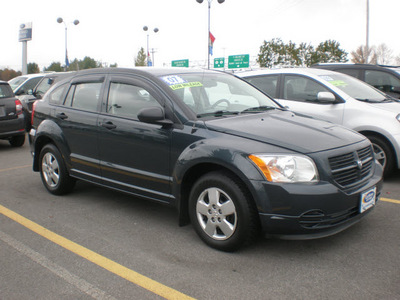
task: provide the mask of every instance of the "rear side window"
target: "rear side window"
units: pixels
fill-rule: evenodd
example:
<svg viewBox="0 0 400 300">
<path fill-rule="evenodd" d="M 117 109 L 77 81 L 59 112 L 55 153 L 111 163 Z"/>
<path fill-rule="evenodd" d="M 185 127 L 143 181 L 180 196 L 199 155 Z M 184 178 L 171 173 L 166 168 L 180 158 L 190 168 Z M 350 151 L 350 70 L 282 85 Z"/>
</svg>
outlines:
<svg viewBox="0 0 400 300">
<path fill-rule="evenodd" d="M 277 91 L 278 75 L 274 75 L 272 76 L 260 76 L 248 78 L 245 79 L 268 95 L 273 98 L 277 98 Z"/>
<path fill-rule="evenodd" d="M 380 71 L 370 70 L 366 70 L 365 73 L 365 80 L 367 83 L 384 92 L 391 92 L 391 91 L 400 89 L 400 80 L 391 74 Z"/>
<path fill-rule="evenodd" d="M 65 84 L 56 88 L 52 91 L 50 92 L 48 96 L 48 100 L 50 104 L 58 105 L 62 104 L 65 96 L 65 93 L 69 85 L 70 84 Z"/>
<path fill-rule="evenodd" d="M 91 111 L 97 111 L 98 104 L 98 100 L 99 100 L 102 83 L 81 83 L 72 85 L 69 91 L 65 102 L 65 106 L 70 106 L 74 108 Z"/>
<path fill-rule="evenodd" d="M 13 96 L 13 94 L 12 90 L 9 85 L 4 84 L 0 84 L 0 98 L 8 98 Z"/>
</svg>

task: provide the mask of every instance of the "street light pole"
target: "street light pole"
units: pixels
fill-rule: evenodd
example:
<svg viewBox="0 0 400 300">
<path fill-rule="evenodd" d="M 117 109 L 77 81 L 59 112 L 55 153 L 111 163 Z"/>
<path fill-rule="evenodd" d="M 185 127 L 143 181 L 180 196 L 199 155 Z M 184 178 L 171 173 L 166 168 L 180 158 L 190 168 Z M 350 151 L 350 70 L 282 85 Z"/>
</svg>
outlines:
<svg viewBox="0 0 400 300">
<path fill-rule="evenodd" d="M 65 71 L 67 71 L 67 67 L 69 66 L 68 54 L 67 49 L 67 25 L 64 21 L 63 18 L 59 17 L 57 20 L 58 23 L 64 23 L 65 29 L 65 67 Z M 75 25 L 77 25 L 79 24 L 79 20 L 74 20 L 72 23 Z"/>
<path fill-rule="evenodd" d="M 212 0 L 207 0 L 208 2 L 208 33 L 207 37 L 208 41 L 207 53 L 208 61 L 208 69 L 210 69 L 210 58 L 211 52 L 210 54 L 211 48 L 211 32 L 210 28 L 211 16 L 210 17 L 211 11 L 211 4 Z M 219 4 L 221 4 L 225 2 L 225 0 L 217 0 Z M 199 4 L 203 3 L 204 0 L 196 0 Z"/>
<path fill-rule="evenodd" d="M 147 60 L 147 66 L 154 66 L 154 49 L 152 54 L 153 58 L 153 62 L 152 63 L 150 59 L 149 44 L 149 33 L 147 33 L 147 51 L 146 58 L 147 56 L 146 62 Z M 143 30 L 147 32 L 148 30 L 148 26 L 144 26 L 143 29 Z M 156 33 L 160 30 L 157 28 L 155 28 L 153 29 L 154 33 Z"/>
</svg>

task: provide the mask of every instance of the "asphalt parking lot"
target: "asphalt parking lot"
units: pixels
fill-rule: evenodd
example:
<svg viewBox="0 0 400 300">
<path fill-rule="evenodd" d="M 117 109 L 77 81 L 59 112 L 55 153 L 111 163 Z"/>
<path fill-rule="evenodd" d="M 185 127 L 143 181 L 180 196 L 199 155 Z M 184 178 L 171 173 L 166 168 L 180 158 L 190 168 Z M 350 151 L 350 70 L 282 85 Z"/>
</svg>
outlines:
<svg viewBox="0 0 400 300">
<path fill-rule="evenodd" d="M 7 299 L 247 299 L 400 299 L 400 175 L 400 171 L 385 181 L 383 194 L 375 209 L 359 223 L 343 232 L 331 237 L 307 241 L 289 241 L 260 239 L 256 244 L 235 253 L 226 253 L 213 250 L 202 243 L 190 226 L 178 227 L 176 214 L 173 209 L 85 183 L 79 182 L 72 194 L 60 197 L 49 194 L 42 185 L 39 174 L 32 171 L 28 142 L 20 149 L 11 148 L 7 141 L 0 141 L 0 299 Z"/>
</svg>

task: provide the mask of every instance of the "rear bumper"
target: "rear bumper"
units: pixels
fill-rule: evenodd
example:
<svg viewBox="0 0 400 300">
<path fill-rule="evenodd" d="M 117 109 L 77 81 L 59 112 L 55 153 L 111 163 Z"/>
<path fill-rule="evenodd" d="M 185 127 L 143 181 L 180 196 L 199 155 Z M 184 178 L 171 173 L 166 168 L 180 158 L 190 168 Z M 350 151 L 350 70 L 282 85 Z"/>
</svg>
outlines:
<svg viewBox="0 0 400 300">
<path fill-rule="evenodd" d="M 18 116 L 18 118 L 7 120 L 0 120 L 0 139 L 3 139 L 19 135 L 24 135 L 25 133 L 25 119 L 23 115 L 22 114 Z"/>
</svg>

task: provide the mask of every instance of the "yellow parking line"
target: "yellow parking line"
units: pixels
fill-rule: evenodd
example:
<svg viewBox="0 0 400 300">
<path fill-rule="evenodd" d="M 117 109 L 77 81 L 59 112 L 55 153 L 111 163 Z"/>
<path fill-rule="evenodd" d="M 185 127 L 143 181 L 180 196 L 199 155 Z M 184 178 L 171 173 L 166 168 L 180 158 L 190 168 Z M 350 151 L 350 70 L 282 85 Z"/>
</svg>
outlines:
<svg viewBox="0 0 400 300">
<path fill-rule="evenodd" d="M 12 171 L 13 170 L 25 168 L 30 167 L 32 167 L 32 164 L 28 165 L 25 165 L 13 167 L 12 168 L 0 169 L 0 172 Z"/>
<path fill-rule="evenodd" d="M 169 287 L 138 273 L 119 264 L 86 248 L 75 243 L 47 229 L 12 211 L 1 205 L 0 206 L 0 213 L 38 234 L 47 239 L 72 252 L 115 274 L 137 285 L 150 291 L 151 292 L 167 299 L 195 299 Z"/>
<path fill-rule="evenodd" d="M 397 200 L 385 198 L 378 198 L 382 201 L 389 202 L 393 203 L 400 204 L 400 200 Z"/>
</svg>

